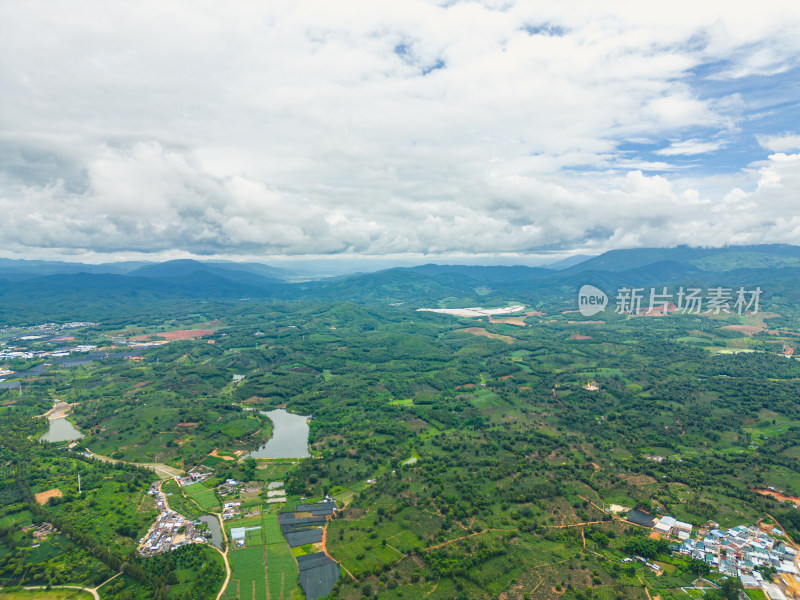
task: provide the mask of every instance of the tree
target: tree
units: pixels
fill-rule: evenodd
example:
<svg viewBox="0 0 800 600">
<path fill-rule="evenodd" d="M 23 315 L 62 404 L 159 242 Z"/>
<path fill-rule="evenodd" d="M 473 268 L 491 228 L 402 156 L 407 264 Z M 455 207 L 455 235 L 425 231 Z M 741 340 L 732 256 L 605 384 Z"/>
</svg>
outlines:
<svg viewBox="0 0 800 600">
<path fill-rule="evenodd" d="M 701 560 L 697 559 L 690 559 L 686 566 L 686 571 L 701 576 L 707 575 L 711 570 L 710 566 L 705 562 Z"/>
</svg>

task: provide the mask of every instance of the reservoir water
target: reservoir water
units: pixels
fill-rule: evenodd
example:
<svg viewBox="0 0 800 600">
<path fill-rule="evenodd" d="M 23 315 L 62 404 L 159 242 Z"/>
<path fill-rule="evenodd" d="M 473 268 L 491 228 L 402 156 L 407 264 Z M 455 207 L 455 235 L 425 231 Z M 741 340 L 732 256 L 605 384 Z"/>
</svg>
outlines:
<svg viewBox="0 0 800 600">
<path fill-rule="evenodd" d="M 204 515 L 197 518 L 199 520 L 207 525 L 211 534 L 211 539 L 212 543 L 216 548 L 221 549 L 223 537 L 218 519 L 215 515 Z"/>
<path fill-rule="evenodd" d="M 272 438 L 262 447 L 245 456 L 251 458 L 302 458 L 309 457 L 308 444 L 309 428 L 306 416 L 296 415 L 288 412 L 283 409 L 277 409 L 269 411 L 259 411 L 273 422 Z"/>
<path fill-rule="evenodd" d="M 58 442 L 75 440 L 84 437 L 66 418 L 57 418 L 49 421 L 50 429 L 40 437 L 40 440 L 50 442 Z"/>
</svg>

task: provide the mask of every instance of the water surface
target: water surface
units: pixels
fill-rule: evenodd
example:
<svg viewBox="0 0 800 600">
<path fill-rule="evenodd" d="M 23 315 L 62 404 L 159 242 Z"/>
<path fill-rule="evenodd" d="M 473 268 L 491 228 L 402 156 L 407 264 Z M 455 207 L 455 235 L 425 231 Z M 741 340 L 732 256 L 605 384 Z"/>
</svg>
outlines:
<svg viewBox="0 0 800 600">
<path fill-rule="evenodd" d="M 302 458 L 309 457 L 308 444 L 309 428 L 306 416 L 296 415 L 288 412 L 283 409 L 277 409 L 269 411 L 259 411 L 273 422 L 272 438 L 262 447 L 246 455 L 251 458 Z"/>
<path fill-rule="evenodd" d="M 40 441 L 55 442 L 70 441 L 84 437 L 65 417 L 49 420 L 50 429 L 40 437 Z"/>
<path fill-rule="evenodd" d="M 214 515 L 203 515 L 198 518 L 198 520 L 206 524 L 211 532 L 211 540 L 213 545 L 218 549 L 222 549 L 222 534 L 218 518 Z"/>
</svg>

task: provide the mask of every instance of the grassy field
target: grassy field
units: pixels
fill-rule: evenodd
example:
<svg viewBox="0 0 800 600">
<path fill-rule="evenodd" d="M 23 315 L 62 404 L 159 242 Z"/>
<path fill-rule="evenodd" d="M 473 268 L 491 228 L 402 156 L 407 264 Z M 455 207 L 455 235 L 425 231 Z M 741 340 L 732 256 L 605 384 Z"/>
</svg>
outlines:
<svg viewBox="0 0 800 600">
<path fill-rule="evenodd" d="M 265 566 L 265 552 L 262 546 L 231 550 L 230 559 L 233 570 L 232 577 L 223 598 L 238 598 L 242 600 L 259 600 L 267 597 Z"/>
<path fill-rule="evenodd" d="M 262 533 L 260 528 L 248 529 L 245 534 L 246 544 L 247 547 L 259 546 L 263 545 Z"/>
<path fill-rule="evenodd" d="M 168 495 L 167 500 L 170 508 L 178 512 L 184 516 L 191 519 L 204 514 L 198 504 L 189 498 L 182 495 L 180 487 L 174 480 L 170 480 L 162 484 L 162 491 Z"/>
<path fill-rule="evenodd" d="M 290 600 L 298 583 L 298 570 L 297 565 L 286 543 L 282 542 L 278 544 L 271 544 L 266 546 L 267 570 L 270 596 L 271 600 Z"/>
<path fill-rule="evenodd" d="M 11 514 L 0 517 L 0 527 L 7 527 L 11 525 L 22 524 L 28 524 L 32 522 L 32 513 L 28 509 Z"/>
<path fill-rule="evenodd" d="M 4 592 L 0 591 L 0 600 L 90 600 L 93 598 L 91 594 L 78 590 L 61 589 L 46 591 L 33 590 L 14 592 Z"/>
<path fill-rule="evenodd" d="M 202 509 L 206 511 L 215 511 L 219 509 L 219 501 L 214 490 L 207 487 L 199 482 L 190 485 L 183 488 L 183 492 L 186 496 L 197 504 Z"/>
<path fill-rule="evenodd" d="M 277 516 L 273 514 L 265 514 L 263 517 L 263 525 L 262 529 L 264 542 L 266 545 L 277 544 L 283 544 L 284 542 L 283 534 L 281 533 L 278 521 Z"/>
</svg>

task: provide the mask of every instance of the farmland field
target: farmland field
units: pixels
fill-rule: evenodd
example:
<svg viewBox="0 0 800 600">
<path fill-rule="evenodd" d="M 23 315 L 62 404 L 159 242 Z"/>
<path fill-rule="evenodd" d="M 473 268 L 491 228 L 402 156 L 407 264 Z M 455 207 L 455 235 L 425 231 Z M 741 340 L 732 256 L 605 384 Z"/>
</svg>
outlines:
<svg viewBox="0 0 800 600">
<path fill-rule="evenodd" d="M 290 600 L 294 591 L 298 584 L 298 570 L 297 565 L 286 543 L 282 542 L 278 544 L 271 544 L 266 546 L 267 570 L 270 596 L 271 600 Z"/>
<path fill-rule="evenodd" d="M 51 591 L 39 590 L 35 590 L 8 592 L 0 591 L 0 600 L 90 600 L 93 598 L 91 594 L 79 590 L 60 589 Z"/>
<path fill-rule="evenodd" d="M 230 552 L 230 560 L 233 571 L 231 580 L 223 597 L 228 598 L 238 598 L 242 600 L 260 600 L 266 597 L 265 554 L 264 548 L 260 546 L 240 549 L 235 549 Z"/>
<path fill-rule="evenodd" d="M 284 544 L 285 542 L 283 535 L 280 530 L 278 520 L 276 514 L 265 514 L 263 517 L 263 536 L 265 545 L 278 544 Z"/>
<path fill-rule="evenodd" d="M 219 502 L 214 491 L 215 490 L 206 490 L 190 495 L 189 498 L 198 504 L 204 511 L 211 511 L 219 508 Z"/>
</svg>

